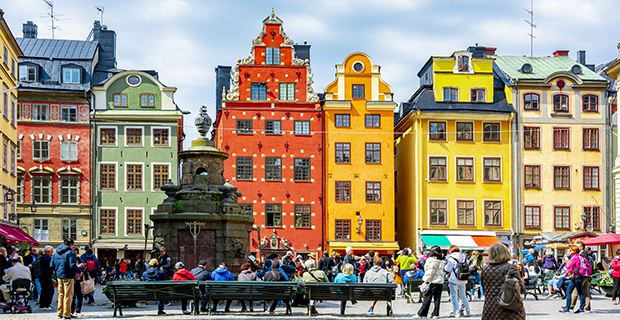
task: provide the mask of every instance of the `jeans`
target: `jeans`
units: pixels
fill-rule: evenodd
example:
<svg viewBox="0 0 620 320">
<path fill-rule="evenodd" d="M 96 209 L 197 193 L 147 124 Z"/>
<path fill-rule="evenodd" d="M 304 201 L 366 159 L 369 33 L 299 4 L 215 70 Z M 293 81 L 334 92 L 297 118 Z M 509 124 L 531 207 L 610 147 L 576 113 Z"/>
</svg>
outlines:
<svg viewBox="0 0 620 320">
<path fill-rule="evenodd" d="M 34 279 L 36 291 L 37 292 L 36 297 L 38 297 L 34 299 L 40 299 L 40 298 L 42 294 L 42 287 L 39 279 Z"/>
<path fill-rule="evenodd" d="M 566 294 L 566 305 L 565 307 L 567 310 L 570 309 L 570 305 L 572 297 L 572 293 L 576 288 L 580 301 L 580 307 L 579 309 L 583 311 L 585 306 L 585 297 L 583 291 L 583 284 L 582 286 L 583 278 L 581 277 L 577 277 L 570 280 L 568 280 L 568 288 Z"/>
<path fill-rule="evenodd" d="M 430 316 L 439 316 L 441 297 L 443 286 L 443 284 L 432 284 L 431 282 L 428 292 L 424 296 L 422 304 L 417 314 L 421 317 L 427 317 L 429 309 L 430 309 L 431 299 L 434 301 L 434 309 Z"/>
<path fill-rule="evenodd" d="M 454 308 L 454 314 L 460 313 L 459 298 L 464 306 L 466 314 L 470 314 L 470 309 L 467 297 L 466 296 L 466 283 L 460 284 L 454 283 L 450 283 L 449 285 L 452 303 Z"/>
<path fill-rule="evenodd" d="M 74 286 L 74 295 L 72 301 L 71 309 L 72 313 L 81 313 L 82 306 L 83 302 L 83 295 L 81 289 L 80 282 L 76 282 Z"/>
<path fill-rule="evenodd" d="M 620 277 L 613 277 L 613 281 L 614 283 L 612 293 L 612 300 L 617 300 L 615 299 L 620 298 Z"/>
<path fill-rule="evenodd" d="M 157 303 L 158 307 L 158 311 L 161 312 L 163 312 L 164 311 L 165 301 L 161 300 L 158 300 Z"/>
<path fill-rule="evenodd" d="M 476 284 L 477 286 L 478 284 L 479 293 L 478 298 L 485 295 L 484 294 L 481 284 L 481 280 L 480 273 L 481 272 L 477 271 L 472 275 L 474 275 L 476 279 L 474 285 L 471 290 L 471 294 L 473 298 L 475 295 Z"/>
<path fill-rule="evenodd" d="M 591 310 L 591 307 L 590 302 L 591 304 L 590 283 L 591 277 L 582 277 L 582 281 L 583 295 L 585 298 L 585 305 L 581 304 L 581 309 L 590 310 Z M 576 304 L 576 302 L 578 295 L 576 291 L 573 291 L 572 295 L 571 296 L 571 304 L 570 308 L 573 309 Z"/>
<path fill-rule="evenodd" d="M 54 291 L 53 283 L 50 276 L 50 278 L 49 278 L 43 277 L 37 280 L 40 280 L 41 290 L 40 294 L 39 307 L 41 308 L 50 307 L 52 302 Z"/>
</svg>

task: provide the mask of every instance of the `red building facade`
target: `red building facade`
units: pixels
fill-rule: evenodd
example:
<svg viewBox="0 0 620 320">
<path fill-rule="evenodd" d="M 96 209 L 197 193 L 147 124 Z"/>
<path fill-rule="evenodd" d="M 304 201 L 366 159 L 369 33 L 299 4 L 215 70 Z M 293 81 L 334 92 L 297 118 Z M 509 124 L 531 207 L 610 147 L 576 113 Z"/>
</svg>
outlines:
<svg viewBox="0 0 620 320">
<path fill-rule="evenodd" d="M 254 216 L 256 232 L 252 234 L 251 251 L 266 255 L 273 253 L 283 253 L 293 248 L 296 253 L 304 255 L 322 250 L 323 218 L 322 187 L 323 182 L 322 143 L 322 113 L 318 97 L 311 88 L 312 76 L 309 64 L 309 45 L 295 45 L 284 32 L 282 21 L 272 13 L 263 23 L 261 34 L 252 43 L 251 56 L 239 60 L 232 73 L 233 87 L 222 96 L 222 104 L 216 116 L 214 135 L 217 147 L 231 156 L 225 163 L 224 176 L 228 177 L 243 195 L 239 199 L 247 214 Z"/>
</svg>

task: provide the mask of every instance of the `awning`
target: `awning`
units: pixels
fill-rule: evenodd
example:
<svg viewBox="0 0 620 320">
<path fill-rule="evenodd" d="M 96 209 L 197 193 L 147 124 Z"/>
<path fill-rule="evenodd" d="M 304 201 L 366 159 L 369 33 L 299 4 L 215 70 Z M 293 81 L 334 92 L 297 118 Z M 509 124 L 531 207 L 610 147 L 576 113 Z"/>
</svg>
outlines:
<svg viewBox="0 0 620 320">
<path fill-rule="evenodd" d="M 396 251 L 401 250 L 397 242 L 381 242 L 359 241 L 329 241 L 329 250 L 343 251 L 349 246 L 355 250 L 364 251 L 368 251 L 372 250 L 376 252 L 384 252 L 390 254 L 394 253 Z"/>
<path fill-rule="evenodd" d="M 132 243 L 133 244 L 117 243 L 101 242 L 98 242 L 94 243 L 93 248 L 98 249 L 107 249 L 130 250 L 144 250 L 145 247 L 143 243 L 142 244 L 138 244 Z M 148 243 L 146 249 L 150 251 L 153 247 L 152 243 Z"/>
<path fill-rule="evenodd" d="M 494 232 L 487 232 L 467 231 L 467 232 L 447 230 L 424 230 L 421 236 L 423 241 L 427 247 L 435 246 L 435 245 L 439 246 L 443 249 L 447 249 L 452 245 L 457 245 L 460 249 L 469 250 L 483 250 L 488 248 L 495 243 L 499 242 Z"/>
<path fill-rule="evenodd" d="M 25 232 L 19 228 L 11 226 L 0 224 L 0 234 L 6 237 L 6 242 L 9 244 L 18 244 L 25 243 L 29 245 L 35 246 L 39 246 L 39 243 L 33 238 Z"/>
</svg>

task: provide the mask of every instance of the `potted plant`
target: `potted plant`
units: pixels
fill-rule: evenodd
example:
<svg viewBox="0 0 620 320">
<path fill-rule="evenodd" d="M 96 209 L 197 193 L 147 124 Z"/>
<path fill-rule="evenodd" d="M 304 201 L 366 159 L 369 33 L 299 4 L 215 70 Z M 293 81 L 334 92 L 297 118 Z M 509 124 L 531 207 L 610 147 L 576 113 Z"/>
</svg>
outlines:
<svg viewBox="0 0 620 320">
<path fill-rule="evenodd" d="M 605 274 L 599 278 L 598 284 L 599 288 L 606 293 L 606 297 L 611 297 L 612 295 L 613 285 L 613 281 L 612 277 L 608 274 Z"/>
</svg>

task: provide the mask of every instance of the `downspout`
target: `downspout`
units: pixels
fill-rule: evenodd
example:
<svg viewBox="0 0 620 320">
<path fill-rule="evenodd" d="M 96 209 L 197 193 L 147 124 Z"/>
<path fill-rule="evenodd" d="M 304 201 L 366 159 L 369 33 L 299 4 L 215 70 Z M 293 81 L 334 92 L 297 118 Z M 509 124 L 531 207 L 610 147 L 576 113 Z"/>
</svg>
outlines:
<svg viewBox="0 0 620 320">
<path fill-rule="evenodd" d="M 418 109 L 416 119 L 414 125 L 416 126 L 415 131 L 415 139 L 416 145 L 414 150 L 416 154 L 414 158 L 417 163 L 415 170 L 416 170 L 415 185 L 414 183 L 415 189 L 414 188 L 415 194 L 416 220 L 416 242 L 418 249 L 422 249 L 421 232 L 422 213 L 421 210 L 421 194 L 422 190 L 421 185 L 424 180 L 421 182 L 421 164 L 426 162 L 424 160 L 420 160 L 421 152 L 421 113 Z"/>
<path fill-rule="evenodd" d="M 321 181 L 322 185 L 321 190 L 321 212 L 322 210 L 321 219 L 321 251 L 326 251 L 325 242 L 326 237 L 325 228 L 325 222 L 329 219 L 326 219 L 327 213 L 325 210 L 326 195 L 325 174 L 325 166 L 327 162 L 326 153 L 324 146 L 325 145 L 324 141 L 326 137 L 325 132 L 325 122 L 324 105 L 325 101 L 320 102 L 321 126 L 321 142 L 322 158 L 323 164 L 321 167 Z M 322 252 L 319 252 L 319 256 L 322 256 Z"/>
<path fill-rule="evenodd" d="M 96 195 L 97 189 L 95 184 L 95 180 L 96 173 L 95 168 L 97 149 L 92 147 L 95 145 L 94 140 L 96 136 L 95 108 L 94 105 L 96 97 L 89 88 L 88 92 L 92 94 L 92 102 L 89 98 L 89 105 L 92 116 L 89 120 L 89 126 L 91 133 L 89 145 L 91 152 L 90 170 L 91 178 L 91 190 L 90 194 L 91 198 L 90 207 L 90 221 L 89 225 L 90 231 L 90 242 L 91 244 L 97 239 L 93 233 L 94 228 L 93 226 L 95 222 L 93 218 L 94 214 L 93 210 L 96 210 Z M 95 246 L 91 245 L 91 248 Z M 95 251 L 93 248 L 93 252 Z"/>
<path fill-rule="evenodd" d="M 515 134 L 513 130 L 510 134 L 511 140 L 509 146 L 509 159 L 514 162 L 513 155 L 513 149 L 512 147 L 513 143 Z M 519 216 L 515 214 L 516 210 L 515 211 L 516 204 L 515 206 L 516 201 L 515 201 L 514 197 L 513 197 L 511 205 L 512 209 L 512 216 L 510 220 L 515 221 L 515 216 Z M 514 227 L 514 223 L 511 223 L 510 226 L 511 235 L 510 237 L 512 241 L 510 242 L 514 245 L 514 240 L 513 238 L 515 234 Z M 515 117 L 515 112 L 511 113 L 509 123 L 512 123 L 514 119 L 516 126 L 517 120 Z M 511 175 L 511 180 L 509 185 L 513 185 L 514 180 L 515 176 Z M 516 130 L 518 136 L 518 129 L 517 131 Z M 514 163 L 512 167 L 514 168 Z M 514 125 L 513 128 L 514 130 Z"/>
<path fill-rule="evenodd" d="M 611 97 L 608 97 L 607 118 L 608 127 L 607 134 L 607 150 L 612 151 L 614 146 L 613 145 L 613 131 L 612 114 L 611 109 L 613 104 L 617 99 L 617 93 Z M 607 217 L 607 224 L 606 228 L 616 225 L 615 220 L 615 201 L 611 201 L 615 199 L 615 192 L 609 192 L 606 198 L 607 202 L 606 204 L 607 210 L 610 214 Z M 608 160 L 608 168 L 611 168 L 608 171 L 608 181 L 612 182 L 606 186 L 606 190 L 615 189 L 614 173 L 615 161 L 613 158 L 612 152 L 607 152 Z M 607 232 L 613 232 L 614 228 L 612 228 Z"/>
</svg>

